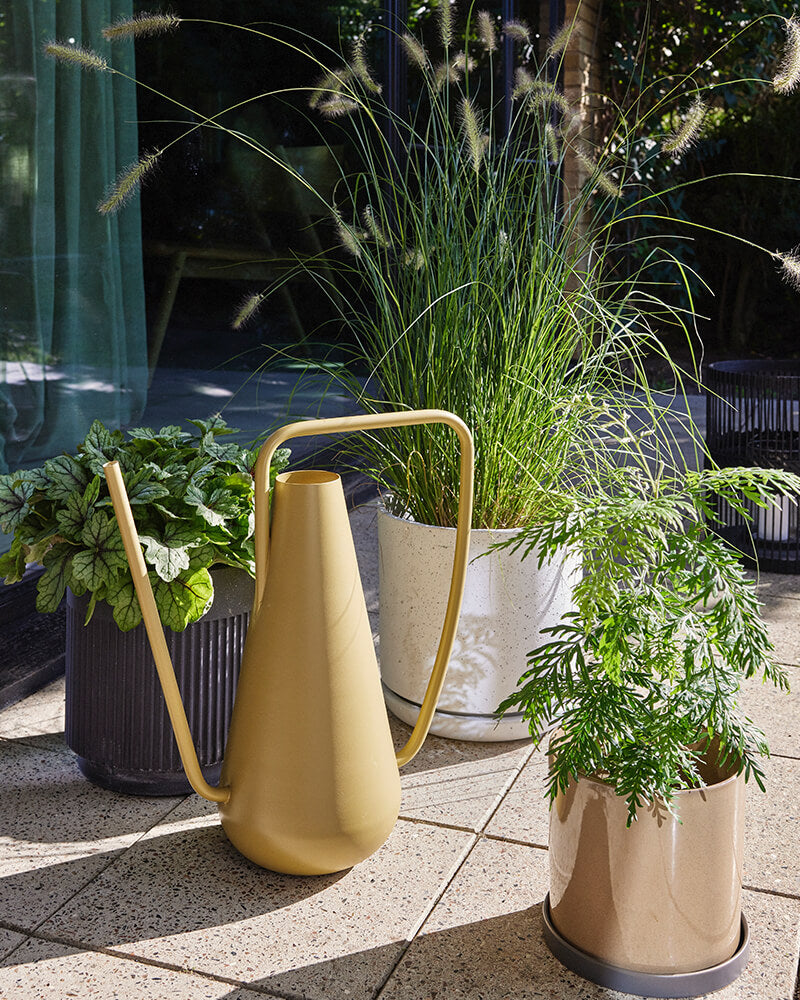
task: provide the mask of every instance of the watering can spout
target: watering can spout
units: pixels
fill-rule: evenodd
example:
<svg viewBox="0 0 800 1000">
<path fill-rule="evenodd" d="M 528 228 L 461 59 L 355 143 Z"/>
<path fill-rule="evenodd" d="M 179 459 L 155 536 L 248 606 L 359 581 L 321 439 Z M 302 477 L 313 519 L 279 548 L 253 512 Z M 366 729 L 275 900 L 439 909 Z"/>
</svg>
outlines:
<svg viewBox="0 0 800 1000">
<path fill-rule="evenodd" d="M 114 461 L 104 467 L 153 654 L 187 778 L 198 794 L 217 803 L 226 835 L 243 854 L 261 866 L 292 874 L 322 874 L 342 870 L 367 857 L 387 839 L 400 809 L 399 767 L 416 755 L 429 730 L 454 641 L 466 574 L 472 505 L 473 446 L 470 432 L 459 418 L 444 411 L 426 410 L 305 421 L 288 425 L 272 434 L 261 448 L 255 469 L 255 594 L 219 787 L 210 786 L 202 775 L 172 666 L 120 470 Z M 461 485 L 454 565 L 443 631 L 420 716 L 404 748 L 394 751 L 340 477 L 333 473 L 307 470 L 282 473 L 268 491 L 270 462 L 277 448 L 291 437 L 441 422 L 455 430 L 461 445 Z"/>
</svg>

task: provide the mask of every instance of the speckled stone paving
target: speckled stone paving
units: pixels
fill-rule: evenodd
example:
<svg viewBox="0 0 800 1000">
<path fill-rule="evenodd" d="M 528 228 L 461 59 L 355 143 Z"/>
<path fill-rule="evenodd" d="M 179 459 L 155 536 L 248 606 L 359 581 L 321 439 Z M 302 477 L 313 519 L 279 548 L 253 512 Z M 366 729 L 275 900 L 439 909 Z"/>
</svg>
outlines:
<svg viewBox="0 0 800 1000">
<path fill-rule="evenodd" d="M 126 797 L 96 788 L 81 777 L 63 740 L 63 681 L 59 681 L 0 714 L 0 1000 L 61 1000 L 70 996 L 125 1000 L 251 1000 L 263 996 L 317 1000 L 612 1000 L 623 996 L 584 982 L 553 959 L 542 938 L 541 902 L 547 890 L 547 809 L 542 797 L 544 761 L 527 742 L 475 744 L 432 738 L 404 772 L 401 817 L 388 842 L 371 858 L 349 871 L 320 878 L 293 878 L 258 869 L 235 852 L 221 832 L 214 807 L 196 797 L 163 799 Z M 763 576 L 760 588 L 780 659 L 787 664 L 796 691 L 788 697 L 755 682 L 746 686 L 745 705 L 772 744 L 766 795 L 749 788 L 744 903 L 752 934 L 751 961 L 741 978 L 714 996 L 720 1000 L 800 1000 L 797 977 L 800 942 L 800 577 Z M 365 508 L 352 515 L 367 596 L 372 611 L 377 602 L 373 510 Z M 398 746 L 408 734 L 407 726 L 391 723 Z"/>
</svg>

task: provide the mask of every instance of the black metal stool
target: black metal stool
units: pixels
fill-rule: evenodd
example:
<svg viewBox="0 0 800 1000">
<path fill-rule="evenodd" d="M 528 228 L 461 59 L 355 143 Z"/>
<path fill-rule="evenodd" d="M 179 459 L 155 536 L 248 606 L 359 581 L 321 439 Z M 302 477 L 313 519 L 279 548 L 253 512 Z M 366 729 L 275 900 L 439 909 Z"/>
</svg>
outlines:
<svg viewBox="0 0 800 1000">
<path fill-rule="evenodd" d="M 706 440 L 710 457 L 721 467 L 743 466 L 781 469 L 800 474 L 800 360 L 781 361 L 727 361 L 710 364 L 706 375 L 707 425 Z M 763 570 L 781 573 L 800 573 L 800 535 L 797 504 L 785 498 L 765 510 L 752 504 L 753 521 L 749 523 L 724 501 L 719 501 L 718 512 L 724 524 L 719 533 L 742 551 L 746 558 L 756 559 Z"/>
</svg>

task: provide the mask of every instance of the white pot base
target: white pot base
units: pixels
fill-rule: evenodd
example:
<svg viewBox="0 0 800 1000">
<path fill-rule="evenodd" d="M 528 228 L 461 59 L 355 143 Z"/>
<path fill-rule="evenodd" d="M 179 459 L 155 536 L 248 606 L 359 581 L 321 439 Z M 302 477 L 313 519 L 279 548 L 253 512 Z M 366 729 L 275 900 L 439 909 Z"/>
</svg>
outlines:
<svg viewBox="0 0 800 1000">
<path fill-rule="evenodd" d="M 529 739 L 530 733 L 527 725 L 520 713 L 509 713 L 499 721 L 495 716 L 466 714 L 436 711 L 429 732 L 442 737 L 467 741 L 486 742 L 499 742 Z M 412 726 L 416 723 L 421 706 L 398 695 L 383 683 L 384 701 L 392 714 L 402 721 Z"/>
</svg>

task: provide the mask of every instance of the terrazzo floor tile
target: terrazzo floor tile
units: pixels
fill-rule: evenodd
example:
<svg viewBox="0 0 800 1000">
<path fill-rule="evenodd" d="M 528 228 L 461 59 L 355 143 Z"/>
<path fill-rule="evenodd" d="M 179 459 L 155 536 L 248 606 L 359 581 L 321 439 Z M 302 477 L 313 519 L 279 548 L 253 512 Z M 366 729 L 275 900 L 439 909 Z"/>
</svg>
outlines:
<svg viewBox="0 0 800 1000">
<path fill-rule="evenodd" d="M 417 756 L 401 769 L 403 795 L 401 817 L 460 826 L 477 832 L 481 829 L 531 753 L 530 741 L 483 743 L 459 741 L 429 736 Z M 412 729 L 392 717 L 390 721 L 395 746 L 399 748 L 407 739 Z"/>
<path fill-rule="evenodd" d="M 534 845 L 546 847 L 548 842 L 549 818 L 548 801 L 545 796 L 546 789 L 547 761 L 544 752 L 536 751 L 531 756 L 484 831 L 489 835 L 522 841 Z"/>
<path fill-rule="evenodd" d="M 748 783 L 746 798 L 746 831 L 743 881 L 746 886 L 774 892 L 787 893 L 800 898 L 800 797 L 800 760 L 773 757 L 763 762 L 766 793 L 760 791 L 754 781 Z"/>
<path fill-rule="evenodd" d="M 5 1000 L 64 1000 L 69 997 L 95 997 L 104 1000 L 189 1000 L 263 1000 L 265 994 L 214 981 L 200 976 L 131 961 L 97 952 L 79 950 L 62 944 L 30 938 L 23 946 L 0 963 L 0 996 Z"/>
<path fill-rule="evenodd" d="M 787 614 L 800 613 L 800 609 L 793 610 L 789 604 L 784 602 L 800 600 L 800 575 L 772 573 L 762 573 L 757 576 L 753 574 L 756 580 L 760 600 L 764 603 L 763 613 L 769 616 L 774 608 L 783 609 Z"/>
<path fill-rule="evenodd" d="M 0 763 L 0 921 L 30 930 L 45 919 L 177 804 L 175 799 L 136 798 L 120 795 L 94 787 L 81 776 L 70 754 L 60 754 L 12 741 L 2 741 Z"/>
<path fill-rule="evenodd" d="M 757 678 L 752 678 L 744 682 L 742 691 L 741 706 L 743 710 L 763 731 L 772 754 L 783 756 L 800 758 L 800 668 L 791 666 L 788 670 L 791 690 L 787 692 L 776 689 L 771 683 L 763 683 Z"/>
<path fill-rule="evenodd" d="M 380 1000 L 508 1000 L 553 1000 L 625 1000 L 628 995 L 597 987 L 569 971 L 552 956 L 542 938 L 541 902 L 547 891 L 547 853 L 529 846 L 484 840 L 476 847 L 402 959 L 380 995 Z M 746 891 L 744 902 L 752 934 L 751 959 L 745 971 L 735 983 L 708 996 L 721 1000 L 790 1000 L 797 962 L 800 901 Z"/>
<path fill-rule="evenodd" d="M 788 665 L 800 666 L 800 607 L 794 620 L 786 621 L 775 621 L 767 619 L 769 637 L 774 646 L 774 656 L 777 662 Z M 798 602 L 792 602 L 793 605 Z"/>
<path fill-rule="evenodd" d="M 414 932 L 459 865 L 474 838 L 468 833 L 400 821 L 386 844 L 373 856 L 351 870 L 329 876 L 306 878 L 279 875 L 256 867 L 237 853 L 224 837 L 213 806 L 194 798 L 183 803 L 166 822 L 153 830 L 43 926 L 42 933 L 229 979 L 290 996 L 369 998 L 383 981 Z"/>
<path fill-rule="evenodd" d="M 64 739 L 64 679 L 62 676 L 34 694 L 0 712 L 0 738 L 19 740 L 43 748 L 68 752 Z"/>
<path fill-rule="evenodd" d="M 0 927 L 0 959 L 7 955 L 19 946 L 25 939 L 25 935 L 19 933 L 5 928 Z"/>
</svg>

